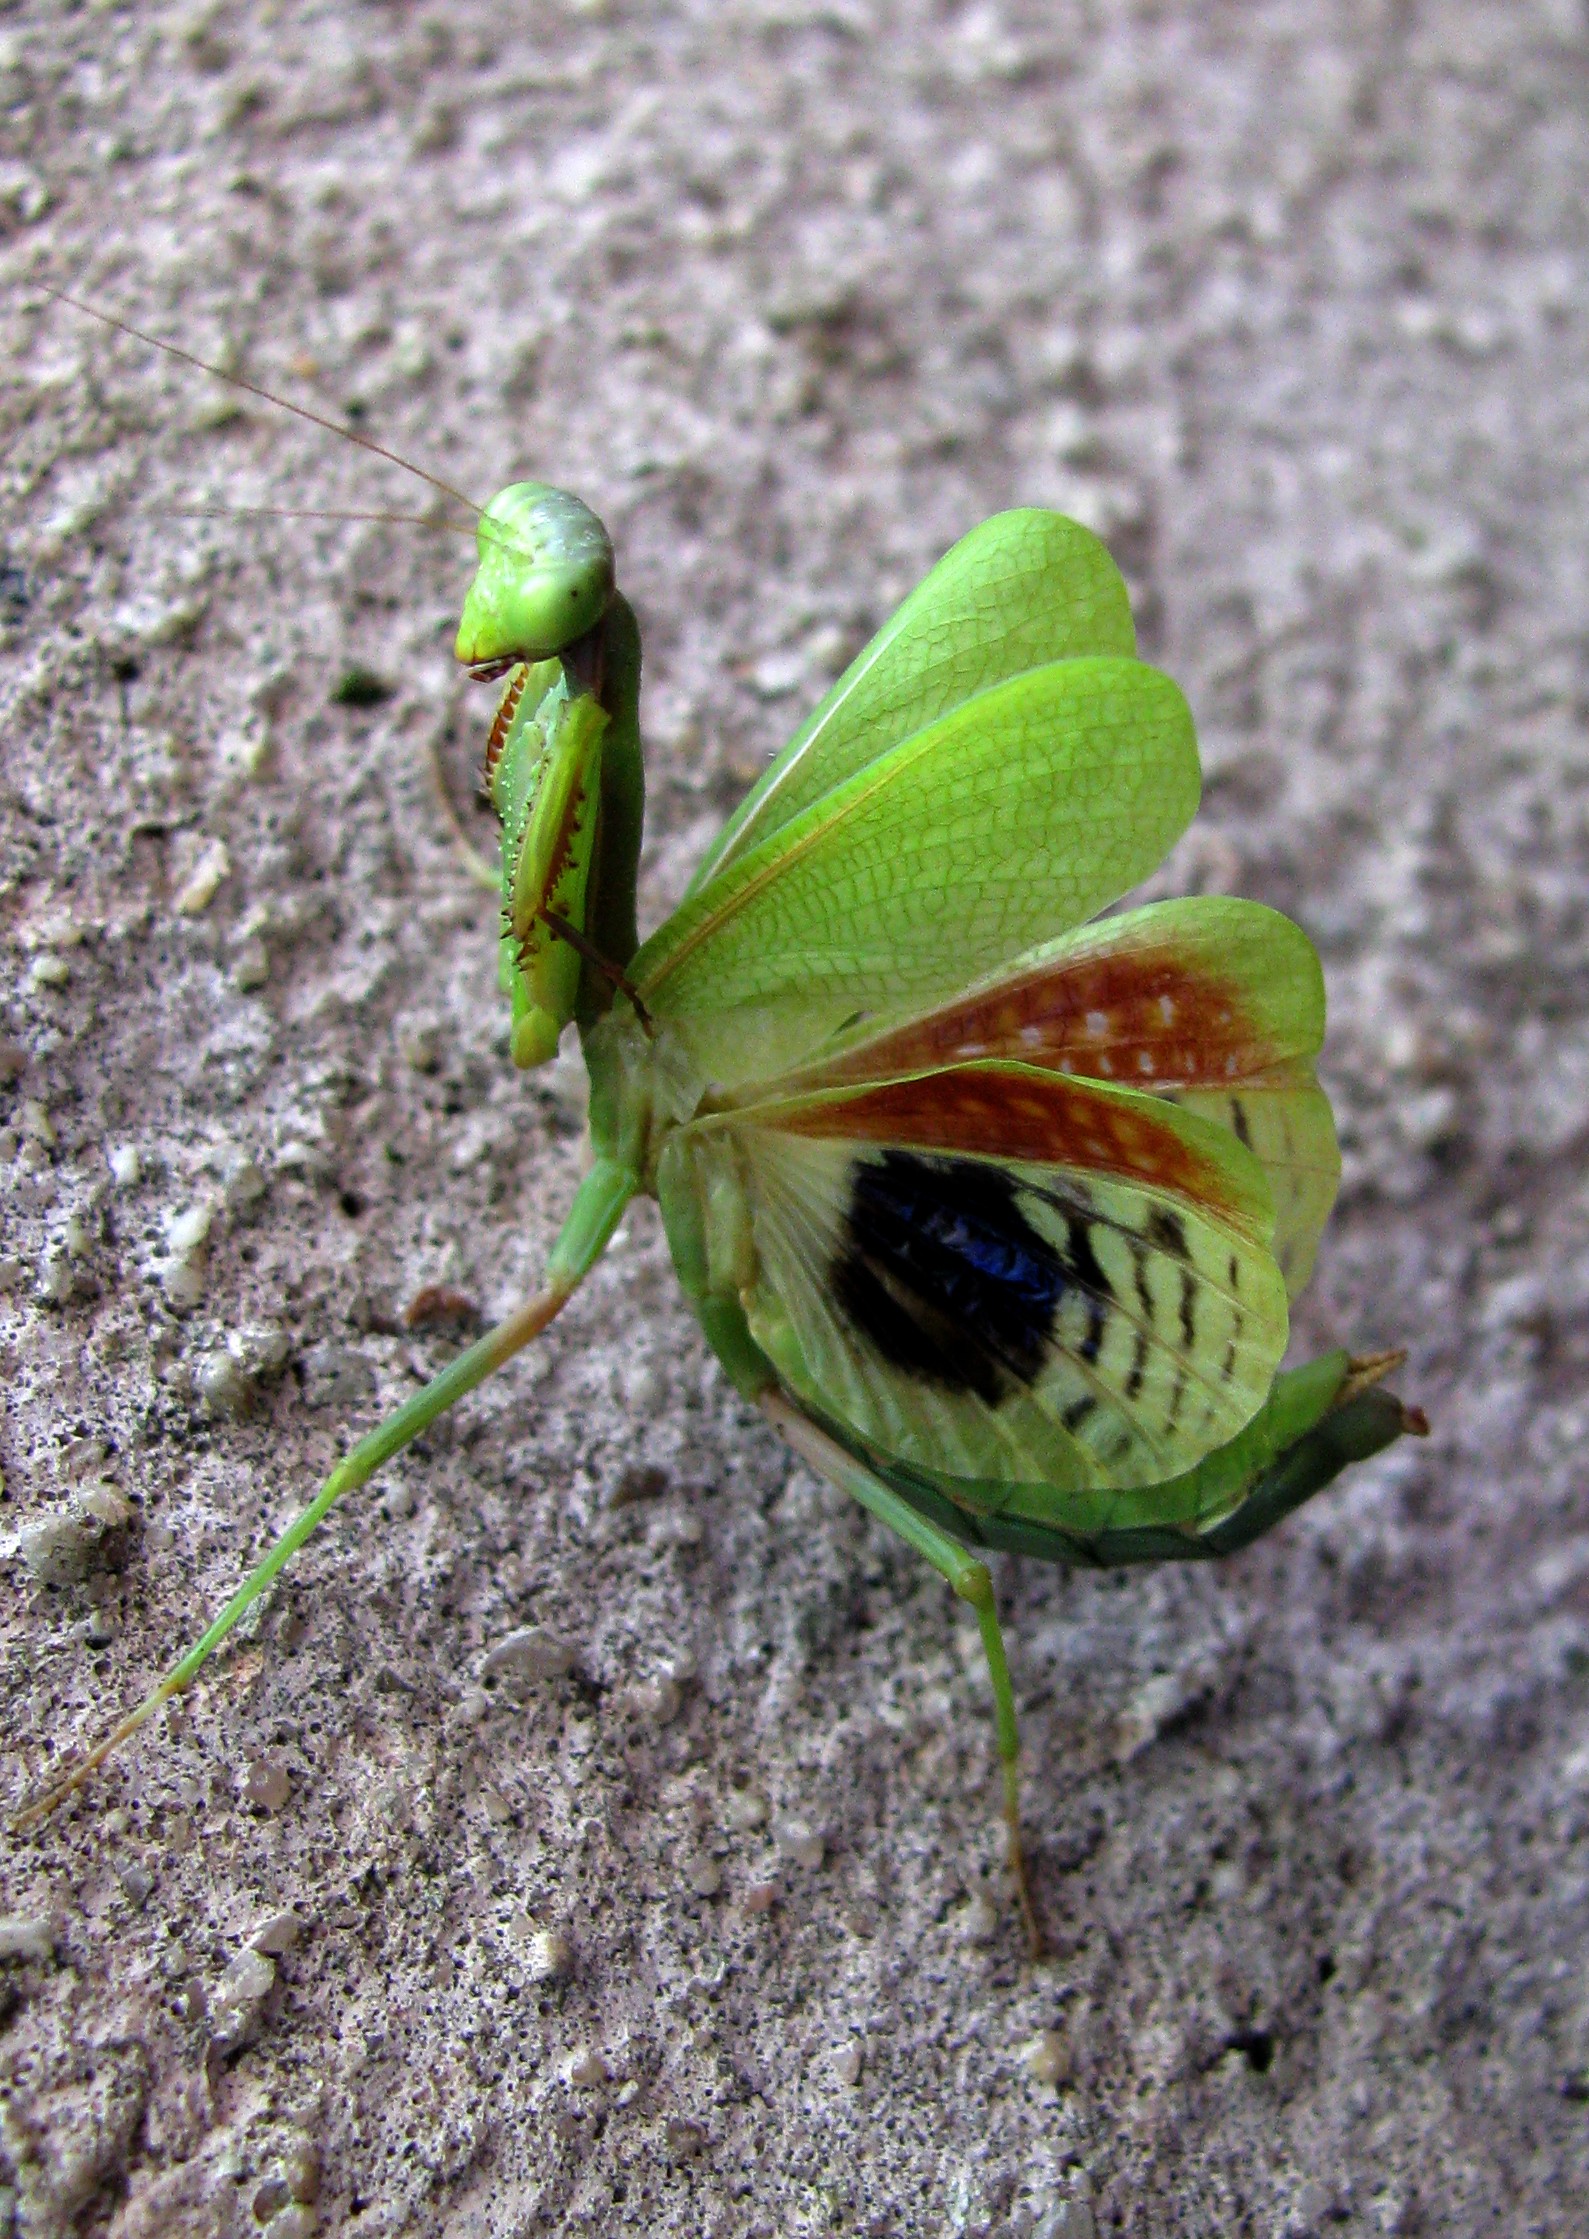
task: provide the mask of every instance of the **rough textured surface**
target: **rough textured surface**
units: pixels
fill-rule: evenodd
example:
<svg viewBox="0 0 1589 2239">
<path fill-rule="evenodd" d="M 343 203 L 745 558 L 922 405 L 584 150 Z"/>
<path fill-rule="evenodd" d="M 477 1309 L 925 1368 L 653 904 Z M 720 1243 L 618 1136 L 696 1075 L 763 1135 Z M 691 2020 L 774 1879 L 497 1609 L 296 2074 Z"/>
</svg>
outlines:
<svg viewBox="0 0 1589 2239">
<path fill-rule="evenodd" d="M 1589 1878 L 1589 1188 L 1587 352 L 1589 40 L 1582 0 L 1028 0 L 458 5 L 34 9 L 0 17 L 5 408 L 3 654 L 5 1732 L 14 1794 L 184 1641 L 345 1440 L 443 1357 L 449 1333 L 404 1330 L 404 1305 L 440 1284 L 494 1315 L 527 1290 L 577 1169 L 577 1082 L 515 1079 L 493 984 L 491 906 L 463 879 L 426 774 L 434 741 L 463 799 L 485 708 L 447 661 L 467 547 L 400 526 L 178 518 L 206 503 L 411 508 L 417 484 L 38 298 L 48 275 L 366 430 L 480 494 L 526 468 L 556 475 L 603 510 L 646 631 L 654 788 L 645 905 L 654 923 L 715 820 L 835 668 L 956 533 L 1013 499 L 1059 502 L 1105 530 L 1131 576 L 1148 647 L 1186 686 L 1205 735 L 1208 806 L 1159 886 L 1235 887 L 1295 910 L 1324 948 L 1349 1179 L 1301 1334 L 1412 1344 L 1405 1384 L 1437 1424 L 1224 1572 L 1094 1579 L 1007 1568 L 1039 1893 L 1058 1956 L 1034 1973 L 1001 1888 L 984 1686 L 945 1590 L 791 1466 L 727 1393 L 684 1316 L 647 1210 L 550 1340 L 339 1518 L 195 1696 L 58 1824 L 0 1851 L 1 2233 L 535 2233 L 1574 2233 L 1589 2219 Z"/>
</svg>

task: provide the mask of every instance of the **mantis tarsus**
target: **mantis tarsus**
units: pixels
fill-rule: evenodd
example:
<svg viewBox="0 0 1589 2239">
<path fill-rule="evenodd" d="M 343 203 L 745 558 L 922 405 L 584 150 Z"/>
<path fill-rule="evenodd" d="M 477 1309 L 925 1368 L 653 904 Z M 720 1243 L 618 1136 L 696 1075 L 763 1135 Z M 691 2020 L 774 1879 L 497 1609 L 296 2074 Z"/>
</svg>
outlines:
<svg viewBox="0 0 1589 2239">
<path fill-rule="evenodd" d="M 1224 897 L 1169 901 L 1096 920 L 1154 867 L 1194 812 L 1200 775 L 1191 719 L 1177 687 L 1138 659 L 1124 583 L 1101 543 L 1063 516 L 1031 509 L 995 516 L 960 541 L 851 665 L 724 827 L 680 908 L 641 945 L 634 912 L 643 805 L 639 635 L 602 525 L 576 497 L 519 482 L 478 512 L 478 561 L 454 649 L 475 675 L 503 680 L 484 765 L 501 839 L 501 972 L 518 1066 L 543 1064 L 575 1021 L 590 1074 L 590 1166 L 547 1264 L 545 1287 L 358 1444 L 206 1631 L 130 1716 L 20 1815 L 39 1819 L 195 1674 L 332 1506 L 545 1328 L 598 1260 L 634 1195 L 655 1195 L 683 1290 L 724 1370 L 806 1463 L 905 1538 L 975 1610 L 993 1688 L 1013 1876 L 1034 1949 L 1040 1942 L 1019 1840 L 1017 1717 L 985 1552 L 1001 1548 L 1077 1565 L 1216 1558 L 1245 1545 L 1358 1460 L 1423 1424 L 1379 1383 L 1397 1355 L 1352 1362 L 1343 1351 L 1283 1373 L 1289 1300 L 1306 1280 L 1339 1173 L 1332 1121 L 1312 1070 L 1323 1032 L 1323 980 L 1307 938 L 1273 910 Z"/>
</svg>

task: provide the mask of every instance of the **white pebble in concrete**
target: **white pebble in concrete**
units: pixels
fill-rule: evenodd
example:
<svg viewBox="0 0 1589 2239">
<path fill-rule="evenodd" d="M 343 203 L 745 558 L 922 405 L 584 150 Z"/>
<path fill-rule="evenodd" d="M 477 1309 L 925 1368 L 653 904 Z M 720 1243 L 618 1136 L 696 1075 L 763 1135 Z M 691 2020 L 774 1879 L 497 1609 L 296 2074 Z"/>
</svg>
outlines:
<svg viewBox="0 0 1589 2239">
<path fill-rule="evenodd" d="M 490 1648 L 481 1660 L 480 1677 L 483 1681 L 508 1677 L 532 1680 L 548 1680 L 564 1676 L 574 1667 L 575 1651 L 543 1627 L 531 1626 L 507 1634 Z"/>
<path fill-rule="evenodd" d="M 1019 2049 L 1017 2056 L 1036 2082 L 1055 2087 L 1069 2076 L 1071 2068 L 1069 2049 L 1064 2037 L 1056 2030 L 1044 2030 L 1025 2042 Z"/>
<path fill-rule="evenodd" d="M 566 1936 L 555 1930 L 541 1930 L 533 1932 L 527 1945 L 527 1971 L 534 1982 L 550 1982 L 566 1979 L 573 1971 L 575 1960 L 572 1944 Z"/>
<path fill-rule="evenodd" d="M 47 1960 L 54 1954 L 56 1937 L 53 1923 L 44 1916 L 11 1916 L 0 1918 L 0 1960 Z"/>
<path fill-rule="evenodd" d="M 229 1964 L 215 1990 L 210 2009 L 210 2042 L 213 2050 L 222 2057 L 241 2049 L 256 2034 L 262 2015 L 263 2003 L 276 1982 L 276 1969 L 272 1959 L 256 1950 L 246 1948 Z"/>
<path fill-rule="evenodd" d="M 782 1855 L 803 1868 L 813 1870 L 822 1864 L 825 1853 L 825 1837 L 802 1818 L 791 1816 L 779 1819 L 774 1828 L 774 1838 Z"/>
<path fill-rule="evenodd" d="M 296 1947 L 303 1934 L 303 1922 L 297 1914 L 289 1909 L 271 1915 L 258 1926 L 249 1940 L 251 1948 L 270 1957 L 280 1956 Z"/>
</svg>

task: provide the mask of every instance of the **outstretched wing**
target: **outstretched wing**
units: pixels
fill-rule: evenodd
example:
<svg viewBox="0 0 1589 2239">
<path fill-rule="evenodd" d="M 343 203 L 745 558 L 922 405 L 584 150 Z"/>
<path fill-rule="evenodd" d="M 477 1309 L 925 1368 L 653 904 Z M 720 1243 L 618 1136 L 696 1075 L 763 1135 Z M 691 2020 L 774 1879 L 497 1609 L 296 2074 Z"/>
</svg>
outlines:
<svg viewBox="0 0 1589 2239">
<path fill-rule="evenodd" d="M 1020 508 L 988 519 L 953 547 L 857 657 L 729 820 L 692 880 L 691 893 L 817 800 L 906 738 L 992 685 L 1057 660 L 1086 654 L 1132 656 L 1136 646 L 1125 585 L 1106 549 L 1090 532 L 1057 512 Z"/>
<path fill-rule="evenodd" d="M 769 1077 L 797 1063 L 850 1019 L 923 1009 L 1032 945 L 1078 924 L 1148 874 L 1192 816 L 1200 787 L 1195 735 L 1184 699 L 1170 680 L 1135 660 L 1089 657 L 1052 663 L 991 687 L 904 740 L 732 862 L 666 922 L 630 967 L 647 1011 L 678 1031 L 704 1074 L 726 1083 Z"/>
<path fill-rule="evenodd" d="M 1267 1246 L 1273 1215 L 1261 1168 L 1228 1131 L 1141 1094 L 1006 1063 L 978 1063 L 905 1079 L 790 1097 L 698 1123 L 685 1131 L 703 1204 L 742 1207 L 749 1221 L 738 1290 L 752 1334 L 793 1390 L 888 1455 L 958 1477 L 1081 1488 L 1155 1486 L 1233 1437 L 1262 1404 L 1287 1339 L 1285 1290 Z"/>
<path fill-rule="evenodd" d="M 1293 1298 L 1304 1287 L 1339 1181 L 1340 1157 L 1328 1101 L 1312 1074 L 1324 1033 L 1324 983 L 1312 943 L 1289 919 L 1258 903 L 1223 897 L 1194 897 L 1150 905 L 1065 936 L 938 1008 L 876 1036 L 852 1036 L 821 1060 L 823 1083 L 879 1080 L 950 1064 L 1003 1057 L 1064 1074 L 1105 1080 L 1164 1097 L 1234 1132 L 1263 1165 L 1276 1201 L 1274 1252 Z"/>
</svg>

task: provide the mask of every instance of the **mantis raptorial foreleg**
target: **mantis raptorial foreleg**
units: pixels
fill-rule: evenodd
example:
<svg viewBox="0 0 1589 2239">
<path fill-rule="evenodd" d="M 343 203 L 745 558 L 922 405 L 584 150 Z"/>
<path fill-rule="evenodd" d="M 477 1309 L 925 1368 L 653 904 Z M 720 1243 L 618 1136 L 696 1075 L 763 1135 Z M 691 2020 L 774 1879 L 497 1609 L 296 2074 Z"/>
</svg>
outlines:
<svg viewBox="0 0 1589 2239">
<path fill-rule="evenodd" d="M 1028 1881 L 1020 1824 L 1019 1793 L 1020 1746 L 1014 1694 L 988 1566 L 908 1505 L 895 1491 L 773 1388 L 760 1396 L 760 1408 L 797 1454 L 825 1480 L 852 1497 L 917 1550 L 976 1613 L 994 1700 L 997 1741 L 1003 1776 L 1003 1806 L 1010 1866 L 1033 1960 L 1044 1957 L 1045 1945 Z"/>
</svg>

